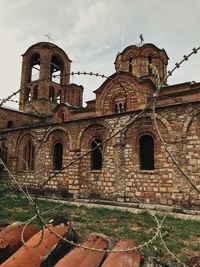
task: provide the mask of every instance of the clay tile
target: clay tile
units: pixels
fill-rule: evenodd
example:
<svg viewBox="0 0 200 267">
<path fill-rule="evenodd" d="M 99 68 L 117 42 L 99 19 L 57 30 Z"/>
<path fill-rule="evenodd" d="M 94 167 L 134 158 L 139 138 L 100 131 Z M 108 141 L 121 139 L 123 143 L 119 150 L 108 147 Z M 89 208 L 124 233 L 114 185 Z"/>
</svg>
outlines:
<svg viewBox="0 0 200 267">
<path fill-rule="evenodd" d="M 0 263 L 1 263 L 7 259 L 18 249 L 24 244 L 22 244 L 22 240 L 21 238 L 22 232 L 25 226 L 24 224 L 14 223 L 16 224 L 13 224 L 4 228 L 0 233 Z M 33 235 L 37 233 L 37 229 L 32 225 L 28 225 L 25 230 L 23 235 L 24 241 L 26 241 L 33 236 Z"/>
<path fill-rule="evenodd" d="M 122 267 L 120 266 L 127 267 L 139 267 L 140 265 L 140 259 L 141 259 L 139 251 L 132 251 L 130 252 L 120 252 L 110 253 L 109 255 L 104 262 L 102 266 L 103 267 Z M 135 242 L 131 240 L 119 240 L 113 249 L 114 250 L 124 250 L 136 247 L 137 246 Z"/>
<path fill-rule="evenodd" d="M 49 230 L 48 229 L 44 229 L 42 241 L 41 240 L 41 232 L 39 232 L 33 236 L 30 240 L 27 241 L 26 246 L 21 247 L 20 249 L 15 252 L 12 256 L 1 265 L 1 267 L 20 267 L 24 266 L 29 267 L 35 266 L 33 267 L 39 267 L 41 264 L 48 256 L 57 243 L 59 242 L 60 238 L 58 237 Z M 57 234 L 62 236 L 68 231 L 69 227 L 67 226 L 58 228 L 52 225 L 51 230 L 53 231 Z"/>
<path fill-rule="evenodd" d="M 77 247 L 69 253 L 54 266 L 57 267 L 67 267 L 65 266 L 72 267 L 98 267 L 100 264 L 104 256 L 106 251 L 94 251 L 80 247 Z M 108 248 L 109 242 L 109 241 L 106 237 L 96 234 L 92 234 L 88 236 L 88 237 L 82 245 L 89 248 L 104 250 Z"/>
<path fill-rule="evenodd" d="M 9 244 L 8 241 L 4 240 L 6 239 L 2 237 L 1 239 L 0 237 L 0 251 L 3 249 L 7 248 Z"/>
</svg>

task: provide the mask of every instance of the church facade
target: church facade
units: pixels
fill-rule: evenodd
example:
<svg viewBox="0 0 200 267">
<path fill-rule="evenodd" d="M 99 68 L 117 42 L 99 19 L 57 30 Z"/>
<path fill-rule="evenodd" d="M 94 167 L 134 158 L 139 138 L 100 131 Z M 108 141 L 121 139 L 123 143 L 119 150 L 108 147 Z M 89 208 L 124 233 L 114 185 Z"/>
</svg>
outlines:
<svg viewBox="0 0 200 267">
<path fill-rule="evenodd" d="M 52 192 L 66 192 L 75 198 L 97 198 L 116 201 L 137 202 L 156 204 L 172 205 L 177 203 L 181 205 L 200 206 L 200 195 L 184 176 L 182 172 L 189 176 L 191 182 L 198 186 L 200 174 L 200 83 L 192 82 L 170 85 L 164 80 L 167 74 L 168 56 L 164 49 L 160 49 L 153 44 L 147 43 L 129 46 L 116 56 L 115 63 L 115 73 L 105 79 L 101 86 L 95 91 L 95 99 L 87 102 L 87 106 L 83 108 L 83 97 L 84 87 L 70 82 L 70 73 L 71 61 L 65 52 L 57 46 L 48 42 L 40 42 L 30 47 L 23 55 L 21 81 L 21 85 L 19 93 L 19 110 L 4 107 L 0 107 L 0 157 L 9 170 L 23 186 L 33 190 L 42 190 Z M 161 141 L 153 117 L 151 101 L 158 87 L 158 81 L 163 84 L 156 102 L 155 117 L 159 131 L 164 141 L 164 145 Z M 0 177 L 2 181 L 11 179 L 2 164 L 0 171 Z M 181 170 L 174 163 L 175 159 Z M 166 147 L 172 156 L 166 151 Z"/>
</svg>

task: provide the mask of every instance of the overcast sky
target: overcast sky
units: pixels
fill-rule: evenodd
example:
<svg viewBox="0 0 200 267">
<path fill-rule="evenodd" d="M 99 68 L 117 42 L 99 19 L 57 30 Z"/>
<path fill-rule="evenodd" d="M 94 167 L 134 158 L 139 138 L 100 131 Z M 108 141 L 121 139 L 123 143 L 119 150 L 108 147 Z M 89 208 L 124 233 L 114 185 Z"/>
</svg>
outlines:
<svg viewBox="0 0 200 267">
<path fill-rule="evenodd" d="M 170 59 L 169 64 L 169 69 L 173 68 L 174 64 L 191 51 L 193 47 L 200 47 L 200 0 L 82 0 L 0 0 L 0 34 L 1 44 L 0 54 L 1 98 L 7 96 L 18 89 L 20 84 L 21 68 L 21 55 L 33 44 L 42 41 L 48 41 L 44 34 L 51 33 L 52 42 L 61 47 L 67 54 L 72 61 L 71 71 L 92 71 L 101 73 L 108 75 L 114 73 L 114 62 L 117 52 L 122 50 L 128 46 L 139 42 L 139 36 L 142 32 L 145 42 L 153 43 L 160 48 L 164 48 L 168 54 Z M 181 67 L 168 82 L 171 84 L 189 81 L 200 81 L 200 52 Z M 75 77 L 72 81 L 79 84 L 82 83 L 85 89 L 85 100 L 94 98 L 93 92 L 104 81 L 99 78 L 82 77 L 82 79 Z"/>
</svg>

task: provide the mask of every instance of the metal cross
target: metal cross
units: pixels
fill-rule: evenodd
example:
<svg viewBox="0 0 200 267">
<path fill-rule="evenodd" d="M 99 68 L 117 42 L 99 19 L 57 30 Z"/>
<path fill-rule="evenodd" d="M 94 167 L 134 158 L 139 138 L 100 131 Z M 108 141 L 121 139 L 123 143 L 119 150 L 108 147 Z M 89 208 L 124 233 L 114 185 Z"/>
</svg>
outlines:
<svg viewBox="0 0 200 267">
<path fill-rule="evenodd" d="M 49 33 L 44 35 L 47 37 L 48 41 L 49 43 L 49 41 L 54 39 L 51 38 L 51 34 Z"/>
<path fill-rule="evenodd" d="M 141 42 L 141 44 L 144 40 L 143 35 L 141 34 L 139 35 Z"/>
</svg>

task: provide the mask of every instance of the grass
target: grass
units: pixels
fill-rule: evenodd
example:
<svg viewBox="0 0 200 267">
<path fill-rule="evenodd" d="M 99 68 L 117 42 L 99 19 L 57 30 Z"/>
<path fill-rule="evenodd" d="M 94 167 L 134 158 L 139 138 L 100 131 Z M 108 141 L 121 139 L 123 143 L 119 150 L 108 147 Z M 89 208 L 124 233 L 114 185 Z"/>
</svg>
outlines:
<svg viewBox="0 0 200 267">
<path fill-rule="evenodd" d="M 47 221 L 57 214 L 61 214 L 71 219 L 73 226 L 79 235 L 82 241 L 89 232 L 97 232 L 102 233 L 110 237 L 112 242 L 119 239 L 134 239 L 138 244 L 142 244 L 150 239 L 154 235 L 156 228 L 156 223 L 154 218 L 147 212 L 143 211 L 138 214 L 134 214 L 130 212 L 126 211 L 112 210 L 104 208 L 88 208 L 84 206 L 78 207 L 74 205 L 65 204 L 50 212 L 45 213 L 43 217 Z M 162 228 L 163 237 L 168 248 L 174 253 L 183 261 L 185 261 L 192 256 L 198 256 L 200 249 L 200 222 L 196 221 L 177 219 L 171 216 L 168 216 L 165 221 Z M 9 224 L 18 221 L 26 221 L 35 215 L 33 209 L 29 207 L 27 200 L 19 196 L 16 196 L 8 198 L 2 198 L 0 205 L 0 224 Z M 157 238 L 153 243 L 143 248 L 142 251 L 145 257 L 151 256 L 154 257 L 158 257 L 161 259 L 166 259 L 172 264 L 168 266 L 178 266 L 164 248 L 159 238 Z M 58 206 L 58 203 L 47 201 L 39 201 L 38 205 L 41 213 L 45 212 Z M 160 213 L 157 217 L 161 221 L 163 217 Z M 39 221 L 35 220 L 34 223 L 39 227 Z"/>
</svg>

